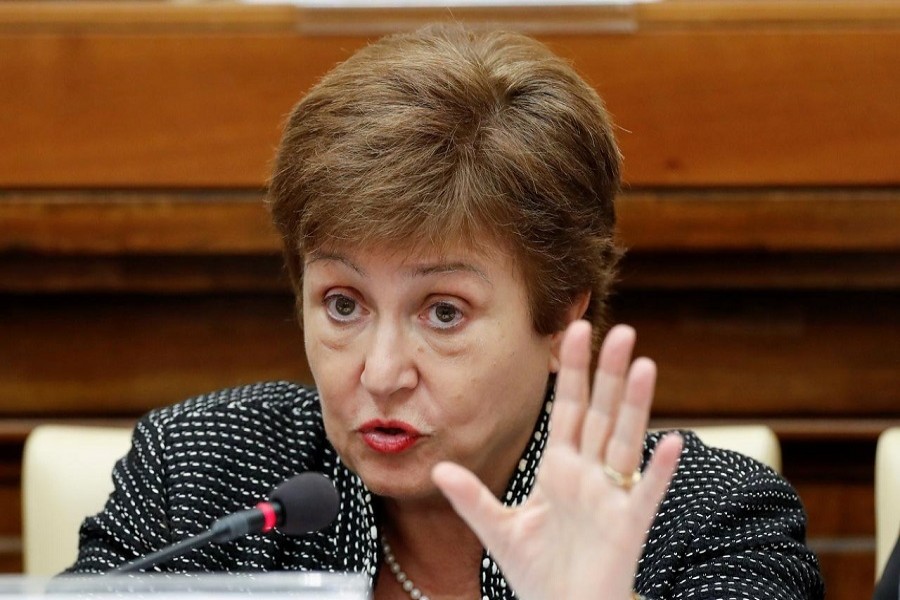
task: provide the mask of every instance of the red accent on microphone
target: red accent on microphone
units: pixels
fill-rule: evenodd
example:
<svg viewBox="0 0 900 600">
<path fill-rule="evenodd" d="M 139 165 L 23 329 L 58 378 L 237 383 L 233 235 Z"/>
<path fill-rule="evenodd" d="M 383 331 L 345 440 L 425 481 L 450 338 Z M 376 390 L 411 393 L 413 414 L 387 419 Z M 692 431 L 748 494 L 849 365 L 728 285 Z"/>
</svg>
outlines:
<svg viewBox="0 0 900 600">
<path fill-rule="evenodd" d="M 261 532 L 265 533 L 273 529 L 277 524 L 277 516 L 273 506 L 268 502 L 261 502 L 256 505 L 257 509 L 261 511 L 264 517 L 264 524 Z"/>
</svg>

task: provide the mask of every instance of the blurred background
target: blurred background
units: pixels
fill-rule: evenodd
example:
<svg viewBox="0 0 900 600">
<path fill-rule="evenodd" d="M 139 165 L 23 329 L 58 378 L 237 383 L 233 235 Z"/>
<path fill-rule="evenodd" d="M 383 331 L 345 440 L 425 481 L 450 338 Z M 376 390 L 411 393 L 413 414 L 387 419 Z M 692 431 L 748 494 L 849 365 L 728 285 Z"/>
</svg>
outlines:
<svg viewBox="0 0 900 600">
<path fill-rule="evenodd" d="M 130 423 L 145 411 L 222 387 L 268 379 L 310 380 L 278 244 L 261 199 L 284 117 L 303 93 L 334 64 L 383 34 L 446 19 L 531 33 L 568 58 L 604 98 L 618 128 L 627 184 L 620 203 L 621 242 L 628 248 L 611 317 L 637 327 L 640 352 L 657 359 L 660 371 L 654 426 L 759 423 L 770 425 L 781 439 L 785 476 L 797 487 L 809 513 L 809 542 L 820 556 L 831 600 L 867 598 L 874 580 L 873 472 L 875 440 L 882 430 L 900 422 L 900 5 L 894 0 L 666 0 L 635 4 L 550 4 L 393 7 L 214 2 L 0 2 L 0 571 L 21 570 L 20 464 L 23 440 L 36 425 L 48 422 Z"/>
</svg>

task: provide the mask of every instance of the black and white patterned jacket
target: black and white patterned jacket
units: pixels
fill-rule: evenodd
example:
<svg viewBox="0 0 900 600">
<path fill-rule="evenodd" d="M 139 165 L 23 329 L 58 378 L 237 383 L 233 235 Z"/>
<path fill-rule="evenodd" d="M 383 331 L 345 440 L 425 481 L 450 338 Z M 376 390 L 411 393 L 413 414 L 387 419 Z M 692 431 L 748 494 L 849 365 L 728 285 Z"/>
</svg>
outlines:
<svg viewBox="0 0 900 600">
<path fill-rule="evenodd" d="M 377 515 L 378 504 L 359 479 L 344 466 L 325 436 L 317 392 L 289 382 L 271 382 L 224 390 L 149 413 L 136 426 L 131 450 L 114 468 L 115 489 L 103 511 L 82 524 L 79 557 L 70 572 L 101 572 L 207 528 L 217 517 L 253 506 L 290 475 L 309 470 L 324 472 L 334 481 L 342 499 L 337 521 L 323 531 L 294 539 L 278 533 L 248 536 L 236 542 L 196 550 L 161 567 L 171 571 L 237 571 L 316 570 L 365 572 L 374 582 L 382 562 Z M 693 435 L 687 433 L 679 468 L 653 525 L 639 565 L 635 588 L 649 599 L 749 599 L 818 600 L 824 595 L 816 558 L 804 545 L 805 515 L 796 493 L 782 478 L 763 465 L 735 453 L 706 447 Z M 551 401 L 550 397 L 504 497 L 506 504 L 520 504 L 529 494 L 544 443 Z M 483 598 L 515 598 L 491 556 L 485 554 L 480 573 Z M 650 457 L 660 436 L 654 433 L 646 437 L 644 459 Z"/>
</svg>

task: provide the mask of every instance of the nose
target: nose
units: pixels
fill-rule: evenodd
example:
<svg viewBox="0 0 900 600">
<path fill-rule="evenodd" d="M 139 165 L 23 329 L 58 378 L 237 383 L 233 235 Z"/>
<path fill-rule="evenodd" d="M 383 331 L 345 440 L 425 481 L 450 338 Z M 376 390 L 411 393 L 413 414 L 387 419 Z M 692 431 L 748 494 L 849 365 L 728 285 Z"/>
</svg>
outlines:
<svg viewBox="0 0 900 600">
<path fill-rule="evenodd" d="M 404 336 L 402 327 L 387 322 L 375 327 L 365 358 L 364 367 L 360 378 L 362 386 L 376 399 L 387 399 L 399 391 L 414 389 L 418 382 L 418 371 L 413 359 L 414 351 L 412 340 Z"/>
</svg>

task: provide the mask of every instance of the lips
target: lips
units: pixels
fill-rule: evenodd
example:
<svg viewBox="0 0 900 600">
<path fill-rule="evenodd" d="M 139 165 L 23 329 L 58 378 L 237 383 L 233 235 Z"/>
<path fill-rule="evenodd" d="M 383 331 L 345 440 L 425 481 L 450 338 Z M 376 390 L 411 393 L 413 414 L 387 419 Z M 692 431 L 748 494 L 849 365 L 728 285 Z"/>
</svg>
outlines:
<svg viewBox="0 0 900 600">
<path fill-rule="evenodd" d="M 387 454 L 395 454 L 403 452 L 413 446 L 422 436 L 421 432 L 405 422 L 392 420 L 388 421 L 380 420 L 371 420 L 362 425 L 359 430 L 364 442 L 371 448 L 377 452 Z"/>
</svg>

